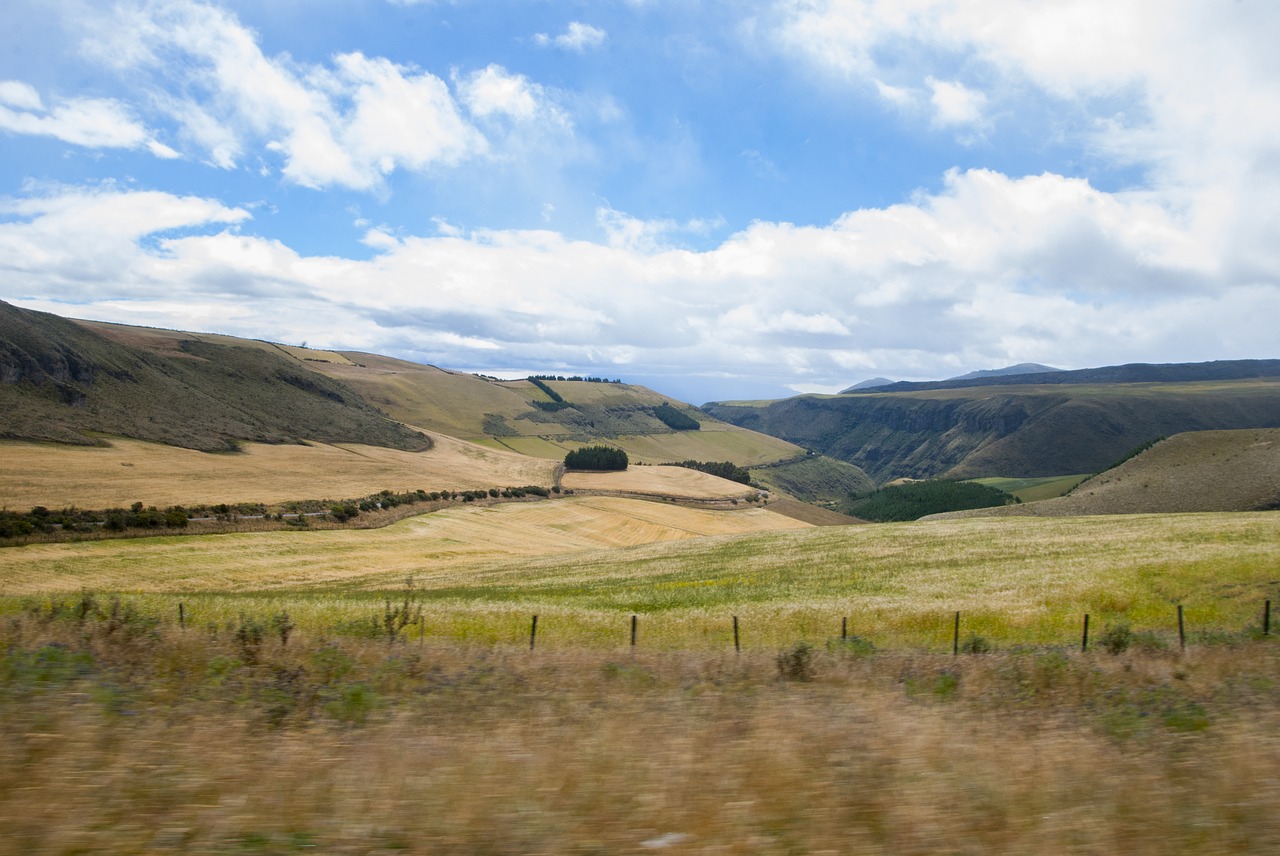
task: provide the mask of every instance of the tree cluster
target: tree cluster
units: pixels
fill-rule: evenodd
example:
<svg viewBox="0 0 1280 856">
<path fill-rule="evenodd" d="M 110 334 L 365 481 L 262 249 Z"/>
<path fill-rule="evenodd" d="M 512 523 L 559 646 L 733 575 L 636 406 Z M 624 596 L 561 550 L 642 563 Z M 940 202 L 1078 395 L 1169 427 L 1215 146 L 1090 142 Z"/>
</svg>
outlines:
<svg viewBox="0 0 1280 856">
<path fill-rule="evenodd" d="M 614 471 L 626 470 L 629 462 L 625 451 L 607 446 L 597 445 L 585 447 L 569 452 L 566 456 L 564 461 L 566 468 L 573 470 Z"/>
<path fill-rule="evenodd" d="M 686 460 L 673 465 L 699 471 L 742 484 L 751 484 L 751 478 L 749 470 L 727 461 L 721 462 L 704 462 L 692 460 Z"/>
<path fill-rule="evenodd" d="M 961 510 L 1001 506 L 1017 502 L 1016 498 L 996 488 L 974 482 L 946 480 L 930 480 L 876 489 L 872 493 L 853 499 L 845 509 L 850 515 L 876 522 L 891 522 L 915 520 L 931 514 Z"/>
<path fill-rule="evenodd" d="M 545 375 L 534 375 L 529 378 L 530 381 L 539 380 L 566 381 L 621 384 L 623 382 L 619 379 L 608 379 L 600 377 L 567 376 Z"/>
<path fill-rule="evenodd" d="M 541 390 L 555 403 L 564 403 L 564 398 L 540 378 L 531 377 L 528 381 Z"/>
<path fill-rule="evenodd" d="M 653 408 L 654 416 L 666 425 L 676 431 L 700 430 L 700 423 L 686 413 L 666 403 Z"/>
</svg>

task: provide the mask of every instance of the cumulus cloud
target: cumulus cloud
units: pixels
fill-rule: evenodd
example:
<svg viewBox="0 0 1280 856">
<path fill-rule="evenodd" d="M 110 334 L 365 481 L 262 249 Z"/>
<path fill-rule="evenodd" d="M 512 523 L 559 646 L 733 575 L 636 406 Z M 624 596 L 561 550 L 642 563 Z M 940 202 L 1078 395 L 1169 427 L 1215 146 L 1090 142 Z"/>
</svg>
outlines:
<svg viewBox="0 0 1280 856">
<path fill-rule="evenodd" d="M 437 166 L 451 166 L 488 152 L 487 138 L 466 119 L 447 83 L 429 72 L 357 52 L 336 55 L 328 65 L 302 65 L 287 55 L 269 57 L 263 53 L 256 35 L 223 9 L 187 0 L 163 0 L 150 4 L 120 7 L 114 20 L 86 43 L 88 52 L 122 70 L 156 74 L 150 100 L 178 123 L 184 140 L 201 151 L 208 161 L 221 168 L 236 168 L 252 146 L 260 145 L 281 157 L 284 178 L 305 186 L 320 188 L 334 185 L 363 190 L 381 187 L 385 176 L 398 169 L 421 171 Z"/>
<path fill-rule="evenodd" d="M 945 127 L 976 124 L 981 121 L 986 98 L 984 94 L 955 81 L 941 81 L 930 76 L 926 78 L 926 83 L 931 91 L 931 103 L 934 109 L 934 121 L 937 125 Z"/>
<path fill-rule="evenodd" d="M 553 37 L 545 33 L 537 33 L 533 38 L 535 43 L 543 47 L 553 46 L 565 50 L 581 53 L 592 48 L 600 47 L 607 40 L 607 31 L 590 25 L 575 21 L 569 23 L 565 32 Z"/>
<path fill-rule="evenodd" d="M 439 364 L 477 368 L 580 366 L 650 377 L 691 371 L 816 387 L 846 385 L 873 367 L 891 365 L 924 376 L 942 376 L 967 366 L 1036 360 L 1076 366 L 1147 359 L 1164 351 L 1188 360 L 1260 355 L 1274 345 L 1273 319 L 1280 316 L 1280 284 L 1257 281 L 1197 232 L 1199 223 L 1140 194 L 1103 194 L 1085 181 L 1050 175 L 1013 179 L 991 171 L 950 172 L 942 191 L 894 206 L 854 211 L 823 227 L 759 221 L 705 252 L 674 247 L 665 237 L 689 225 L 643 221 L 606 208 L 600 215 L 612 238 L 603 244 L 569 239 L 552 231 L 443 230 L 435 236 L 402 235 L 371 227 L 363 240 L 378 252 L 370 259 L 302 255 L 283 243 L 239 233 L 249 214 L 211 200 L 152 193 L 67 189 L 5 203 L 0 210 L 0 261 L 9 298 L 58 312 L 56 299 L 76 303 L 75 313 L 128 322 L 187 328 L 220 309 L 219 330 L 280 340 L 285 316 L 293 339 L 396 354 Z"/>
<path fill-rule="evenodd" d="M 0 130 L 23 134 L 53 137 L 68 143 L 88 148 L 113 148 L 134 149 L 145 148 L 158 157 L 171 158 L 179 156 L 173 149 L 155 140 L 150 132 L 132 116 L 126 106 L 112 99 L 88 98 L 73 98 L 61 100 L 48 109 L 37 90 L 24 81 L 0 81 Z"/>
</svg>

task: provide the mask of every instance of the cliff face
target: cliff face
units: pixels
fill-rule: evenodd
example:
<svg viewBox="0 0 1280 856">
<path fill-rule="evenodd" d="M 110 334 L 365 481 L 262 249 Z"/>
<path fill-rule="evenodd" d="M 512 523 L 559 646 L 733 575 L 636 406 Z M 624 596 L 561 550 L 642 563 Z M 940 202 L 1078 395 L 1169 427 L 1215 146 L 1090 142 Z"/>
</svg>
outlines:
<svg viewBox="0 0 1280 856">
<path fill-rule="evenodd" d="M 832 397 L 803 396 L 756 406 L 711 403 L 702 408 L 715 417 L 779 437 L 858 466 L 880 482 L 898 478 L 1001 476 L 1026 477 L 1096 472 L 1114 463 L 1135 447 L 1155 437 L 1196 430 L 1280 427 L 1280 378 L 1261 378 L 1252 380 L 1158 385 L 1130 384 L 1012 389 L 977 388 L 961 391 L 849 395 Z"/>
</svg>

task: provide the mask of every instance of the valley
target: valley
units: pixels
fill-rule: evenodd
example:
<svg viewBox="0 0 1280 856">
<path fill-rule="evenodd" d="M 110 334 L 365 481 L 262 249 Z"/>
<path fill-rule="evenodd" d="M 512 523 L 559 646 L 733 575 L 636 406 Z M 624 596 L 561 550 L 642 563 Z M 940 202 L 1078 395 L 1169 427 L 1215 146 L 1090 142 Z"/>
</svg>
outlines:
<svg viewBox="0 0 1280 856">
<path fill-rule="evenodd" d="M 384 491 L 472 493 L 315 524 L 146 531 L 7 540 L 0 553 L 0 851 L 262 852 L 403 850 L 521 852 L 642 852 L 809 852 L 847 843 L 856 852 L 1054 852 L 1070 837 L 1076 852 L 1201 852 L 1243 824 L 1260 840 L 1275 841 L 1277 662 L 1269 608 L 1280 596 L 1280 441 L 1274 376 L 1077 384 L 1000 382 L 690 407 L 639 385 L 581 380 L 496 380 L 380 356 L 58 319 L 7 309 L 0 320 L 0 509 L 112 508 L 339 502 Z M 968 476 L 1017 494 L 1022 503 L 872 526 L 836 512 L 845 500 L 896 479 Z M 616 472 L 564 471 L 567 452 L 601 443 L 628 454 L 629 466 Z M 671 463 L 720 462 L 751 485 Z M 502 495 L 523 484 L 547 494 Z M 1231 850 L 1266 852 L 1241 838 Z"/>
</svg>

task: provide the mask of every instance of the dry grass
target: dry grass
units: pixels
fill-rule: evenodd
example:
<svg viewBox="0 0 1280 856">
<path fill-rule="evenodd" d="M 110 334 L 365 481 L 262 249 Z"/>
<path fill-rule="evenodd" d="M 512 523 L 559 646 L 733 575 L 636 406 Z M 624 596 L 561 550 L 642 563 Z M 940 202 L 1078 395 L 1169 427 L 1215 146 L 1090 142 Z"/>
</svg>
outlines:
<svg viewBox="0 0 1280 856">
<path fill-rule="evenodd" d="M 770 530 L 804 528 L 808 525 L 761 509 L 716 511 L 612 497 L 574 497 L 554 501 L 459 507 L 405 520 L 384 529 L 165 537 L 84 543 L 43 544 L 0 551 L 0 595 L 24 595 L 76 590 L 172 592 L 237 591 L 341 585 L 348 586 L 397 584 L 411 573 L 424 584 L 454 585 L 472 580 L 479 569 L 498 564 L 519 567 L 532 558 L 550 556 L 573 563 L 576 554 L 598 554 L 620 548 L 706 537 L 750 534 Z"/>
<path fill-rule="evenodd" d="M 355 444 L 292 446 L 246 444 L 240 454 L 213 454 L 123 438 L 112 438 L 110 447 L 79 447 L 0 440 L 0 502 L 11 509 L 26 510 L 34 506 L 100 508 L 127 506 L 136 501 L 159 506 L 227 502 L 279 502 L 288 500 L 357 497 L 383 490 L 457 490 L 553 483 L 553 463 L 483 448 L 441 435 L 433 435 L 434 448 L 421 454 Z"/>
<path fill-rule="evenodd" d="M 717 500 L 755 496 L 758 491 L 745 485 L 687 468 L 670 466 L 631 466 L 626 471 L 612 472 L 567 472 L 562 479 L 562 487 L 578 491 L 610 492 L 664 497 L 668 496 L 692 499 L 708 499 Z"/>
<path fill-rule="evenodd" d="M 1074 655 L 1052 650 L 984 657 L 813 654 L 808 681 L 781 680 L 771 652 L 720 655 L 605 652 L 335 641 L 298 634 L 284 647 L 271 636 L 250 650 L 230 631 L 130 631 L 131 624 L 22 617 L 0 624 L 0 853 L 144 852 L 529 854 L 670 852 L 715 854 L 1274 853 L 1280 846 L 1280 781 L 1274 773 L 1280 761 L 1280 653 L 1272 642 L 1206 649 L 1187 655 Z"/>
</svg>

